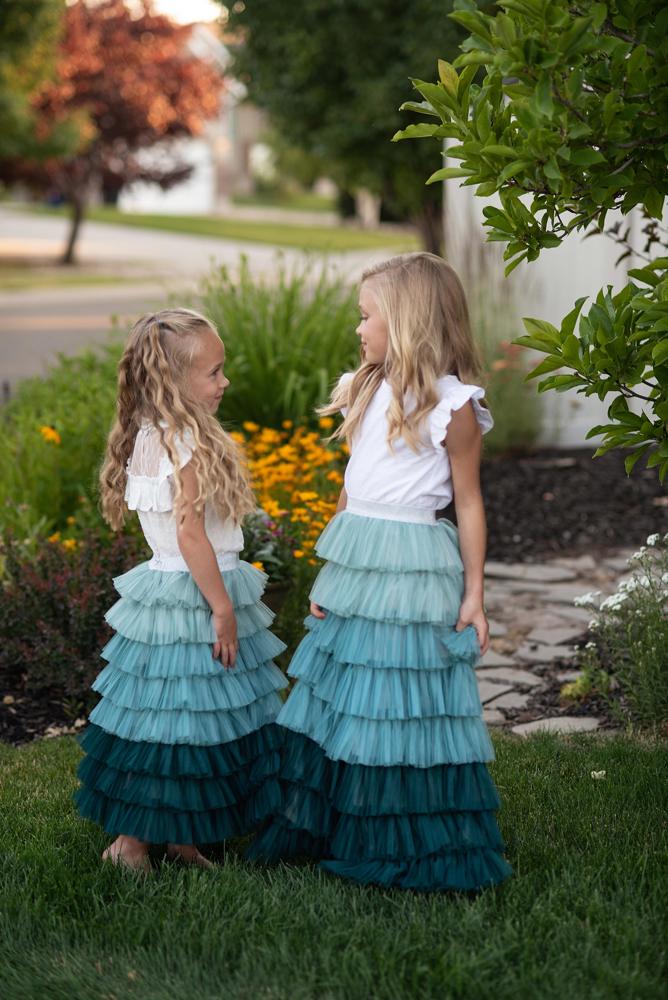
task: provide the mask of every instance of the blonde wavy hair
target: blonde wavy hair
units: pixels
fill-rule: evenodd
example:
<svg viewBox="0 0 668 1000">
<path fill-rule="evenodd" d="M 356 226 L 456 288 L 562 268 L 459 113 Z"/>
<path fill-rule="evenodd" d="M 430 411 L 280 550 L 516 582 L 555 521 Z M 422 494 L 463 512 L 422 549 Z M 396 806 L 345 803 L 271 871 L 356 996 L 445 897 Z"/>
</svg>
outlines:
<svg viewBox="0 0 668 1000">
<path fill-rule="evenodd" d="M 183 308 L 173 308 L 142 316 L 132 329 L 119 364 L 116 419 L 109 435 L 99 478 L 102 514 L 114 531 L 123 527 L 127 510 L 124 500 L 127 478 L 126 466 L 131 455 L 137 433 L 143 421 L 148 420 L 158 428 L 161 440 L 175 469 L 175 508 L 179 506 L 183 487 L 176 441 L 184 435 L 192 436 L 193 452 L 190 464 L 196 476 L 198 493 L 194 506 L 200 515 L 208 500 L 223 518 L 232 517 L 236 523 L 256 507 L 248 480 L 248 474 L 237 446 L 215 417 L 193 398 L 189 390 L 188 374 L 202 334 L 208 330 L 219 336 L 214 326 L 199 313 Z"/>
<path fill-rule="evenodd" d="M 396 256 L 365 271 L 360 280 L 372 293 L 388 332 L 388 347 L 384 361 L 379 363 L 362 362 L 346 385 L 337 384 L 329 402 L 317 411 L 322 415 L 330 415 L 347 406 L 345 419 L 332 437 L 345 438 L 350 442 L 359 427 L 370 402 L 383 380 L 387 379 L 392 391 L 392 399 L 388 411 L 388 440 L 390 445 L 401 436 L 415 452 L 424 444 L 421 432 L 423 421 L 439 400 L 436 382 L 443 375 L 454 374 L 462 381 L 481 384 L 481 364 L 477 347 L 472 337 L 465 293 L 457 273 L 441 257 L 427 252 L 417 252 Z M 407 397 L 413 404 L 407 409 L 405 403 Z"/>
</svg>

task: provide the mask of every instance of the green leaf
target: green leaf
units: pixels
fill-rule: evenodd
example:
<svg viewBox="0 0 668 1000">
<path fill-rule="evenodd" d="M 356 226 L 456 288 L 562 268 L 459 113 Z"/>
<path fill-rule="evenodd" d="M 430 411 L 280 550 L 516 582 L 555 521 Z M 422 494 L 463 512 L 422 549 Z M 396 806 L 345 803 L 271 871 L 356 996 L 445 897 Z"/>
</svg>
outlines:
<svg viewBox="0 0 668 1000">
<path fill-rule="evenodd" d="M 647 452 L 651 445 L 650 444 L 646 444 L 631 454 L 626 456 L 624 460 L 625 468 L 627 475 L 630 475 L 634 467 L 639 460 Z"/>
<path fill-rule="evenodd" d="M 590 148 L 571 150 L 571 163 L 580 166 L 591 166 L 597 164 L 606 162 L 605 156 L 598 150 Z"/>
<path fill-rule="evenodd" d="M 561 349 L 561 339 L 560 334 L 556 327 L 546 321 L 533 318 L 523 318 L 522 322 L 528 333 L 537 339 L 544 341 L 553 346 Z"/>
<path fill-rule="evenodd" d="M 661 220 L 663 215 L 663 208 L 665 196 L 655 188 L 649 188 L 646 192 L 643 201 L 644 206 L 651 217 Z"/>
<path fill-rule="evenodd" d="M 655 364 L 658 365 L 662 364 L 668 360 L 668 336 L 652 348 L 652 358 Z"/>
<path fill-rule="evenodd" d="M 497 180 L 498 185 L 504 184 L 506 181 L 527 170 L 533 166 L 533 162 L 529 160 L 516 160 L 505 167 L 499 174 Z"/>
<path fill-rule="evenodd" d="M 446 167 L 438 170 L 431 175 L 426 182 L 427 185 L 444 180 L 470 176 L 472 171 L 468 168 L 454 167 Z"/>
<path fill-rule="evenodd" d="M 554 104 L 552 94 L 552 79 L 550 75 L 544 73 L 539 80 L 535 93 L 535 106 L 540 113 L 546 117 L 551 118 L 554 112 Z"/>
<path fill-rule="evenodd" d="M 444 60 L 438 59 L 438 73 L 440 81 L 453 97 L 457 97 L 459 78 L 458 74 L 452 65 Z"/>
<path fill-rule="evenodd" d="M 482 155 L 487 155 L 500 156 L 513 159 L 516 155 L 516 150 L 506 145 L 500 144 L 491 144 L 483 147 L 481 151 Z"/>
<path fill-rule="evenodd" d="M 577 319 L 581 311 L 583 305 L 587 298 L 586 296 L 577 299 L 574 307 L 562 321 L 561 328 L 561 336 L 564 338 L 572 334 L 574 330 Z"/>
</svg>

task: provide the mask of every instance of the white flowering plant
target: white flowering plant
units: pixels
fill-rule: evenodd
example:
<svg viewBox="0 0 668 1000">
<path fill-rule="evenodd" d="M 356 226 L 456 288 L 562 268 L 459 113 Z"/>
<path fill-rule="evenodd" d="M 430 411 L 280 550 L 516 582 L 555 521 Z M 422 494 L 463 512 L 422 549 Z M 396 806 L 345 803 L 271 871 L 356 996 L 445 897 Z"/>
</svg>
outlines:
<svg viewBox="0 0 668 1000">
<path fill-rule="evenodd" d="M 577 606 L 591 608 L 593 617 L 589 624 L 591 639 L 579 652 L 579 662 L 583 671 L 581 682 L 583 690 L 595 687 L 599 693 L 608 694 L 616 711 L 628 719 L 643 724 L 668 725 L 668 535 L 649 535 L 645 544 L 629 558 L 630 575 L 621 581 L 613 594 L 600 600 L 600 592 L 588 593 L 574 601 Z"/>
</svg>

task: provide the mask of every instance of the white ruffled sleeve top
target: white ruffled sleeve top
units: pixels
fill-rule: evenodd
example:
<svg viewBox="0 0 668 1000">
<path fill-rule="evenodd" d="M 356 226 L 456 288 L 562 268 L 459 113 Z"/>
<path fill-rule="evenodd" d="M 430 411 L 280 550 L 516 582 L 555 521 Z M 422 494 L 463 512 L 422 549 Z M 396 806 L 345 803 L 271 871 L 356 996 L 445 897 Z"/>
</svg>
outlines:
<svg viewBox="0 0 668 1000">
<path fill-rule="evenodd" d="M 128 509 L 137 511 L 143 532 L 153 555 L 149 563 L 149 568 L 165 571 L 188 571 L 188 566 L 180 551 L 177 540 L 176 521 L 173 507 L 175 490 L 174 477 L 175 469 L 161 440 L 159 429 L 146 420 L 138 431 L 132 454 L 127 464 L 127 481 L 125 499 Z M 242 530 L 231 518 L 223 520 L 210 504 L 205 504 L 205 530 L 215 552 L 221 569 L 233 568 L 244 543 Z M 192 456 L 192 436 L 187 432 L 175 441 L 180 468 L 186 465 Z"/>
<path fill-rule="evenodd" d="M 492 428 L 493 420 L 489 411 L 481 402 L 485 395 L 483 387 L 462 383 L 456 375 L 446 375 L 437 380 L 439 402 L 425 419 L 422 448 L 416 454 L 402 438 L 395 439 L 391 449 L 388 443 L 388 410 L 392 397 L 391 387 L 386 380 L 382 382 L 367 409 L 360 427 L 351 444 L 351 454 L 345 474 L 345 489 L 349 499 L 436 511 L 445 507 L 452 501 L 453 491 L 450 465 L 447 448 L 447 429 L 453 412 L 470 401 L 483 434 Z M 352 372 L 341 376 L 340 385 L 353 378 Z"/>
</svg>

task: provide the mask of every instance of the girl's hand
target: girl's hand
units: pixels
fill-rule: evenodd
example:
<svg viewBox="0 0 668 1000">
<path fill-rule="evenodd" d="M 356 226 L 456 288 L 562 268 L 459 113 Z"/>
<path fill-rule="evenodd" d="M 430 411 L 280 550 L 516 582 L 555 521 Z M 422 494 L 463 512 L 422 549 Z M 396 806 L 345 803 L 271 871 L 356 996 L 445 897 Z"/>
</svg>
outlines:
<svg viewBox="0 0 668 1000">
<path fill-rule="evenodd" d="M 476 629 L 481 656 L 489 649 L 489 627 L 484 610 L 479 601 L 469 600 L 465 598 L 460 608 L 458 620 L 455 626 L 457 632 L 461 631 L 470 624 Z"/>
<path fill-rule="evenodd" d="M 230 668 L 234 666 L 238 649 L 237 624 L 232 603 L 229 601 L 213 614 L 213 623 L 216 635 L 216 641 L 213 647 L 213 659 L 219 659 L 225 668 Z"/>
<path fill-rule="evenodd" d="M 310 614 L 315 617 L 319 619 L 323 619 L 327 616 L 324 610 L 320 608 L 320 606 L 311 601 L 310 604 Z"/>
</svg>

